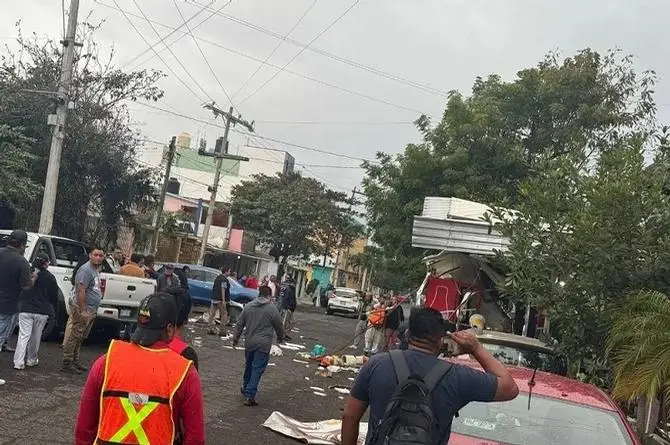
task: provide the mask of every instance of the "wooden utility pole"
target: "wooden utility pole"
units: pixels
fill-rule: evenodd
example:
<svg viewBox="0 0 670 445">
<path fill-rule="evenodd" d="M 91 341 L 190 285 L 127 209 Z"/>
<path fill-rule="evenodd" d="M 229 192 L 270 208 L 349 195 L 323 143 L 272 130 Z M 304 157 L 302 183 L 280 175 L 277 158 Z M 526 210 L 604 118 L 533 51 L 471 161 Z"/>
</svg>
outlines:
<svg viewBox="0 0 670 445">
<path fill-rule="evenodd" d="M 228 112 L 224 112 L 212 104 L 203 107 L 212 110 L 215 116 L 224 118 L 225 122 L 225 126 L 224 135 L 221 142 L 220 150 L 213 153 L 208 153 L 203 150 L 199 150 L 199 155 L 211 156 L 216 158 L 216 168 L 214 178 L 214 182 L 210 190 L 211 194 L 202 238 L 198 264 L 203 264 L 210 230 L 212 223 L 217 194 L 221 173 L 223 159 L 228 159 L 242 161 L 249 161 L 248 157 L 232 155 L 228 155 L 228 136 L 231 125 L 240 124 L 247 128 L 250 132 L 254 131 L 253 126 L 253 122 L 250 123 L 233 114 L 234 108 L 230 107 Z M 229 210 L 229 227 L 232 227 L 232 215 Z M 230 238 L 229 232 L 226 238 Z"/>
<path fill-rule="evenodd" d="M 73 106 L 70 101 L 70 92 L 71 88 L 75 46 L 82 46 L 76 43 L 76 34 L 79 0 L 71 0 L 66 34 L 63 41 L 63 54 L 57 100 L 56 114 L 49 114 L 47 122 L 52 127 L 52 137 L 42 204 L 39 227 L 40 233 L 50 234 L 52 230 L 55 207 L 64 134 L 64 127 L 68 108 Z"/>
<path fill-rule="evenodd" d="M 171 168 L 176 152 L 176 137 L 173 136 L 170 142 L 166 158 L 167 163 L 157 209 L 154 217 L 153 226 L 154 231 L 152 239 L 150 251 L 155 254 L 157 248 L 164 205 L 170 178 Z"/>
</svg>

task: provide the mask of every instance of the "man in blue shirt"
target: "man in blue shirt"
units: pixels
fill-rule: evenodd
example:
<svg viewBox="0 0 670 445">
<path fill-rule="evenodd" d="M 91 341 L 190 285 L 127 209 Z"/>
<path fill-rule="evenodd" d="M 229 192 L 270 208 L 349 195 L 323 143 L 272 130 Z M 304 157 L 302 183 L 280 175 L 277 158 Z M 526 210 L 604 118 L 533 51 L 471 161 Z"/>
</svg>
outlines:
<svg viewBox="0 0 670 445">
<path fill-rule="evenodd" d="M 463 407 L 473 401 L 487 402 L 512 400 L 518 395 L 518 387 L 506 367 L 483 348 L 475 336 L 470 331 L 460 331 L 448 335 L 460 346 L 462 352 L 471 354 L 480 364 L 485 372 L 479 371 L 463 365 L 454 364 L 450 370 L 441 380 L 432 393 L 433 412 L 435 416 L 441 443 L 447 444 L 450 434 L 453 417 Z M 368 441 L 383 418 L 385 411 L 396 389 L 398 383 L 390 354 L 378 354 L 370 359 L 360 370 L 345 406 L 342 418 L 342 445 L 356 445 L 359 432 L 359 423 L 366 410 L 370 406 L 370 416 L 367 435 Z M 411 373 L 425 376 L 438 362 L 438 357 L 446 334 L 445 325 L 440 312 L 430 308 L 416 308 L 411 311 L 409 322 L 409 348 L 404 354 Z"/>
</svg>

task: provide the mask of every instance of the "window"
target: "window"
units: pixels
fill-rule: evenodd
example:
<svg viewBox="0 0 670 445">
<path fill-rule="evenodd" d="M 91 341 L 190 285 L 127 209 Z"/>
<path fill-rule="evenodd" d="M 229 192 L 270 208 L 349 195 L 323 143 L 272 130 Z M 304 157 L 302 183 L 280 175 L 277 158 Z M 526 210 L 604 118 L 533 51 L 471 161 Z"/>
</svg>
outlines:
<svg viewBox="0 0 670 445">
<path fill-rule="evenodd" d="M 567 375 L 567 364 L 564 358 L 551 352 L 536 349 L 530 346 L 514 345 L 509 345 L 490 342 L 486 339 L 479 339 L 485 349 L 489 351 L 493 356 L 504 364 L 529 368 L 536 368 L 539 370 L 560 375 Z"/>
<path fill-rule="evenodd" d="M 41 239 L 37 242 L 37 246 L 35 250 L 32 255 L 31 261 L 34 259 L 37 254 L 45 254 L 50 260 L 50 262 L 53 262 L 53 258 L 49 250 L 48 242 L 42 239 Z"/>
<path fill-rule="evenodd" d="M 460 410 L 459 417 L 453 419 L 452 433 L 513 445 L 531 444 L 536 445 L 550 445 L 554 444 L 573 445 L 632 445 L 632 440 L 621 419 L 617 413 L 562 400 L 532 395 L 530 411 L 528 407 L 528 393 L 522 393 L 513 401 L 488 403 L 472 402 Z"/>
<path fill-rule="evenodd" d="M 56 265 L 62 267 L 75 267 L 80 257 L 86 254 L 86 250 L 83 245 L 66 240 L 53 238 L 52 243 L 55 254 Z"/>
</svg>

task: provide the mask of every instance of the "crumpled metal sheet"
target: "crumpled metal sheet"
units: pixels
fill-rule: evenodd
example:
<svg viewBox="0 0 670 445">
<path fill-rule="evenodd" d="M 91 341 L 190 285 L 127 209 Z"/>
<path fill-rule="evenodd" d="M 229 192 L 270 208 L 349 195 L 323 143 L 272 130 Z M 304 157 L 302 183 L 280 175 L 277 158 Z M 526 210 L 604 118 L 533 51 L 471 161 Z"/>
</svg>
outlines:
<svg viewBox="0 0 670 445">
<path fill-rule="evenodd" d="M 294 438 L 310 445 L 341 445 L 341 421 L 333 419 L 315 422 L 301 422 L 285 415 L 278 411 L 274 411 L 263 424 L 263 426 L 288 437 Z M 359 432 L 358 445 L 364 445 L 367 432 L 367 423 L 361 422 Z"/>
</svg>

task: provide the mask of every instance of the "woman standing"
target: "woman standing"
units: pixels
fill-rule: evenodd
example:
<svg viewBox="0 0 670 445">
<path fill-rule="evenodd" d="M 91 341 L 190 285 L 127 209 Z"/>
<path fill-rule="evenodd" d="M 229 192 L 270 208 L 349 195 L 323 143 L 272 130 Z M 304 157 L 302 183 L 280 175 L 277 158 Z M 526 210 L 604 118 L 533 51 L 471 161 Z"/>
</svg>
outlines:
<svg viewBox="0 0 670 445">
<path fill-rule="evenodd" d="M 58 303 L 58 285 L 55 277 L 48 271 L 49 259 L 45 254 L 40 253 L 35 258 L 32 265 L 38 275 L 33 287 L 29 290 L 24 291 L 19 300 L 19 316 L 18 320 L 19 330 L 17 345 L 14 356 L 14 369 L 21 370 L 26 366 L 31 367 L 38 365 L 38 352 L 41 340 L 42 332 L 50 316 L 55 317 L 54 311 Z"/>
</svg>

